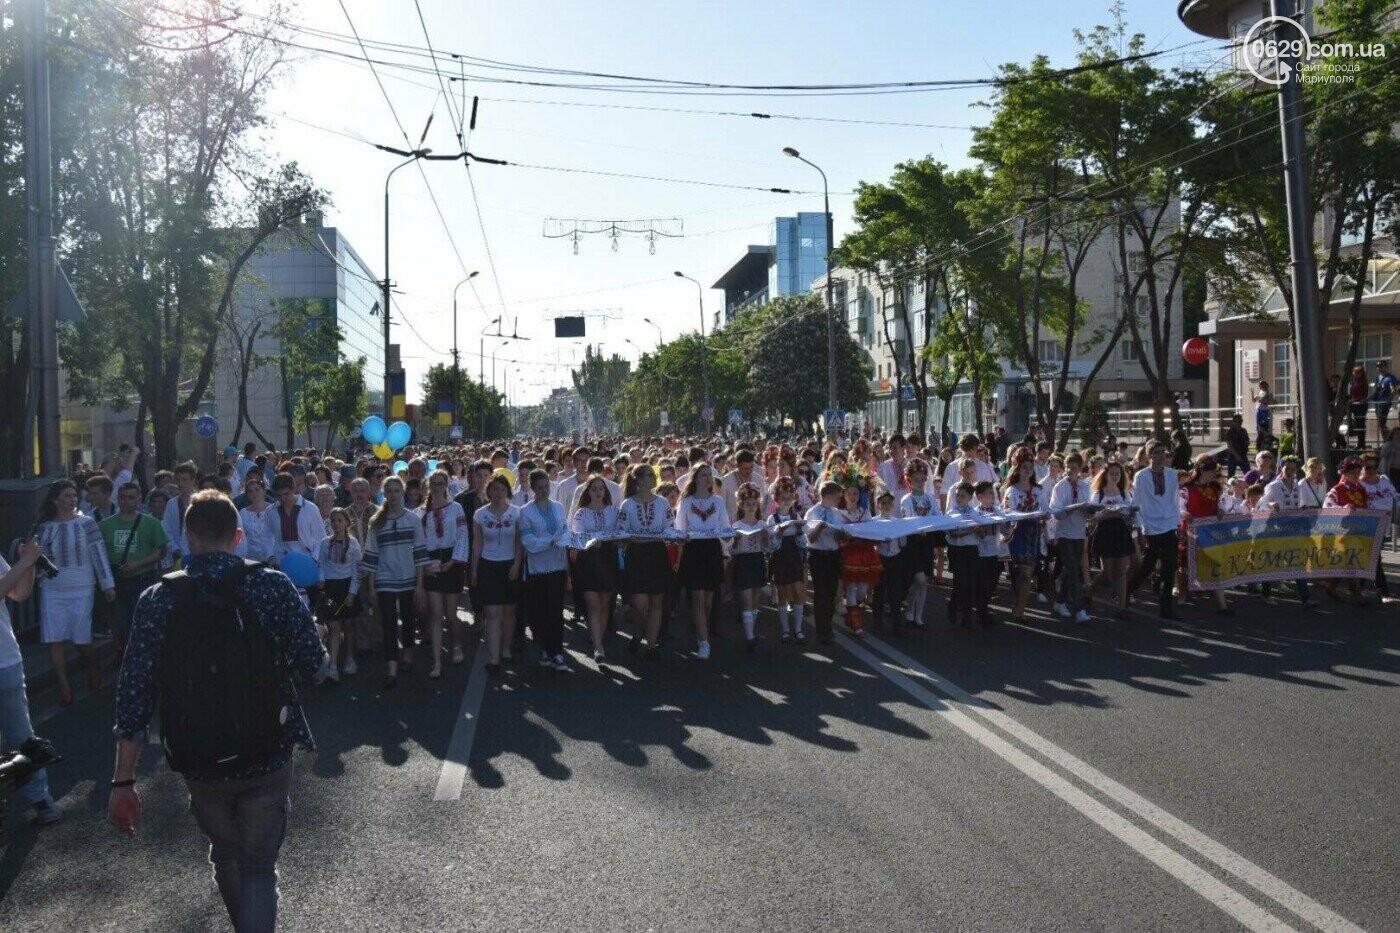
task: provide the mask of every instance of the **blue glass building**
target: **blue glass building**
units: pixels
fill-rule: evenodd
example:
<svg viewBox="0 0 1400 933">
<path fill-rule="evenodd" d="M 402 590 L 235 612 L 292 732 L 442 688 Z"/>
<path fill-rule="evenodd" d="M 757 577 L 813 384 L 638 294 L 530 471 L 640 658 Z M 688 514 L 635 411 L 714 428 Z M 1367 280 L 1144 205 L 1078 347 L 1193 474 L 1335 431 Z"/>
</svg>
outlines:
<svg viewBox="0 0 1400 933">
<path fill-rule="evenodd" d="M 727 324 L 744 308 L 760 305 L 777 297 L 807 294 L 812 283 L 826 273 L 826 257 L 829 251 L 826 233 L 825 213 L 804 212 L 792 217 L 775 217 L 769 244 L 748 246 L 744 255 L 711 286 L 725 292 L 724 316 L 716 315 L 715 326 Z"/>
</svg>

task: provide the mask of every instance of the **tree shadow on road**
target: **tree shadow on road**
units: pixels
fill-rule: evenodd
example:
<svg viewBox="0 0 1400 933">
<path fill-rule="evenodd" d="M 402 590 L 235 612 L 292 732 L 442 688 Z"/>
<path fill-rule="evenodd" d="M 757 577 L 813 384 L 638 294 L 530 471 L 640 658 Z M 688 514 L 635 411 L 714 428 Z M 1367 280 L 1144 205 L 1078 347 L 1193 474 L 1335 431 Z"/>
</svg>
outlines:
<svg viewBox="0 0 1400 933">
<path fill-rule="evenodd" d="M 482 788 L 503 787 L 506 777 L 497 762 L 512 755 L 528 760 L 542 777 L 567 780 L 574 772 L 563 760 L 566 747 L 583 742 L 600 748 L 613 760 L 628 767 L 645 768 L 659 750 L 690 770 L 706 772 L 718 764 L 693 744 L 698 732 L 706 730 L 753 745 L 768 746 L 781 734 L 836 753 L 860 752 L 860 745 L 841 734 L 845 723 L 919 740 L 930 736 L 893 711 L 892 703 L 905 701 L 886 681 L 869 671 L 849 663 L 835 648 L 822 651 L 779 645 L 775 630 L 769 629 L 757 654 L 748 654 L 732 640 L 717 642 L 715 659 L 699 662 L 685 646 L 692 643 L 687 632 L 675 632 L 661 660 L 626 653 L 626 636 L 613 639 L 614 660 L 599 669 L 581 655 L 575 655 L 575 671 L 566 674 L 521 663 L 488 690 L 469 768 L 473 780 Z M 571 628 L 570 636 L 583 642 L 579 630 Z"/>
</svg>

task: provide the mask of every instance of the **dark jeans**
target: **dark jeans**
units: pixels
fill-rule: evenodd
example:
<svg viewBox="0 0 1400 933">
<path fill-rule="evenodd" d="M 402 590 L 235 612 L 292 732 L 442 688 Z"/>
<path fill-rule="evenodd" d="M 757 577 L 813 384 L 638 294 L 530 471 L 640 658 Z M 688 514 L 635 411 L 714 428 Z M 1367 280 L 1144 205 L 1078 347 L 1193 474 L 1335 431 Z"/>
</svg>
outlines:
<svg viewBox="0 0 1400 933">
<path fill-rule="evenodd" d="M 192 815 L 210 842 L 209 857 L 220 893 L 236 933 L 271 933 L 276 927 L 278 900 L 276 862 L 288 825 L 292 768 L 291 763 L 267 776 L 241 780 L 205 782 L 186 779 Z"/>
<path fill-rule="evenodd" d="M 159 572 L 155 570 L 128 577 L 118 575 L 115 581 L 116 599 L 112 606 L 109 618 L 113 633 L 124 645 L 128 637 L 136 603 L 143 592 L 159 580 Z"/>
<path fill-rule="evenodd" d="M 562 571 L 529 575 L 524 584 L 523 596 L 527 619 L 536 644 L 548 655 L 553 656 L 563 653 L 563 608 L 566 573 Z"/>
<path fill-rule="evenodd" d="M 386 661 L 397 662 L 400 658 L 400 637 L 402 637 L 402 647 L 411 649 L 417 622 L 417 612 L 414 603 L 414 590 L 399 592 L 377 591 L 384 651 Z M 402 636 L 400 636 L 400 619 L 402 619 Z"/>
<path fill-rule="evenodd" d="M 1146 536 L 1146 553 L 1136 574 L 1128 581 L 1128 594 L 1134 592 L 1150 575 L 1155 567 L 1160 567 L 1161 579 L 1158 588 L 1159 605 L 1164 610 L 1171 608 L 1173 601 L 1172 595 L 1177 573 L 1178 555 L 1178 532 L 1174 530 L 1159 534 Z"/>
<path fill-rule="evenodd" d="M 977 560 L 978 569 L 976 576 L 977 587 L 976 602 L 976 607 L 979 613 L 984 614 L 988 611 L 991 600 L 995 592 L 1001 571 L 1001 563 L 999 558 L 995 556 L 986 556 L 978 555 Z"/>
<path fill-rule="evenodd" d="M 890 557 L 882 556 L 882 574 L 873 594 L 873 622 L 878 626 L 883 620 L 884 612 L 888 608 L 894 626 L 898 626 L 901 621 L 903 604 L 909 587 L 908 558 L 907 553 L 901 553 Z"/>
<path fill-rule="evenodd" d="M 1084 597 L 1083 564 L 1085 545 L 1085 538 L 1060 538 L 1057 542 L 1057 551 L 1061 567 L 1061 575 L 1058 594 L 1061 603 L 1065 604 L 1071 612 L 1086 608 Z"/>
<path fill-rule="evenodd" d="M 970 613 L 975 607 L 978 594 L 978 555 L 976 546 L 950 545 L 947 550 L 949 567 L 953 575 L 953 591 L 949 606 L 950 621 L 954 621 L 953 612 Z"/>
<path fill-rule="evenodd" d="M 833 636 L 833 619 L 836 606 L 839 586 L 840 564 L 840 552 L 835 550 L 831 551 L 811 549 L 809 553 L 809 564 L 811 572 L 816 631 L 820 640 L 829 641 Z"/>
</svg>

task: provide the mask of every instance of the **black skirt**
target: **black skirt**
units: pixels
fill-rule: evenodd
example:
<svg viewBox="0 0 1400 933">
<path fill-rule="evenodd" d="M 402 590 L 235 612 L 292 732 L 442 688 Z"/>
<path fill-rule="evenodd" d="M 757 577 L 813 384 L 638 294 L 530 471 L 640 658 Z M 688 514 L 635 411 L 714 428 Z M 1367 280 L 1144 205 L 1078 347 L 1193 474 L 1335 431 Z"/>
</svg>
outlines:
<svg viewBox="0 0 1400 933">
<path fill-rule="evenodd" d="M 602 544 L 589 549 L 578 551 L 573 567 L 573 588 L 575 592 L 592 592 L 611 593 L 617 591 L 618 570 L 617 565 L 617 548 L 615 544 Z"/>
<path fill-rule="evenodd" d="M 509 580 L 509 572 L 513 562 L 480 559 L 477 569 L 477 584 L 473 589 L 473 601 L 480 599 L 480 606 L 514 605 L 517 599 L 517 582 Z"/>
<path fill-rule="evenodd" d="M 1130 528 L 1124 519 L 1105 519 L 1098 524 L 1094 531 L 1091 548 L 1093 555 L 1100 559 L 1117 559 L 1131 556 L 1133 549 L 1133 543 Z"/>
<path fill-rule="evenodd" d="M 431 558 L 438 561 L 443 569 L 435 574 L 431 573 L 425 574 L 425 590 L 429 592 L 457 594 L 462 591 L 465 580 L 465 566 L 452 561 L 452 548 L 435 549 L 429 552 Z"/>
<path fill-rule="evenodd" d="M 724 575 L 723 552 L 719 539 L 699 539 L 686 542 L 683 546 L 679 569 L 679 578 L 682 586 L 689 591 L 718 591 L 722 587 Z"/>
<path fill-rule="evenodd" d="M 735 591 L 754 589 L 762 587 L 766 581 L 766 562 L 763 554 L 759 552 L 748 552 L 735 555 L 732 559 L 733 585 Z"/>
<path fill-rule="evenodd" d="M 351 581 L 347 579 L 327 579 L 321 584 L 319 597 L 316 602 L 318 619 L 323 622 L 346 619 L 354 614 L 354 600 L 348 598 Z"/>
<path fill-rule="evenodd" d="M 783 537 L 777 550 L 771 554 L 768 560 L 768 569 L 771 582 L 776 585 L 787 585 L 804 582 L 805 576 L 804 555 L 797 542 L 796 536 Z"/>
<path fill-rule="evenodd" d="M 624 553 L 623 589 L 627 594 L 658 595 L 665 594 L 672 585 L 674 576 L 665 544 L 661 542 L 642 542 L 628 545 Z"/>
</svg>

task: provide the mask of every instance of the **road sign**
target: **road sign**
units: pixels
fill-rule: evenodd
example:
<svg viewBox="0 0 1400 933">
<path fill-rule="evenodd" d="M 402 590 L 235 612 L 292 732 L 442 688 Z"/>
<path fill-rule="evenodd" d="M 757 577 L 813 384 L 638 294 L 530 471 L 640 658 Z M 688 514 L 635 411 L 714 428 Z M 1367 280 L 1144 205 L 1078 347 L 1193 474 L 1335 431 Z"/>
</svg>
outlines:
<svg viewBox="0 0 1400 933">
<path fill-rule="evenodd" d="M 824 432 L 830 435 L 838 432 L 843 429 L 845 422 L 846 414 L 843 410 L 837 409 L 829 409 L 824 412 L 823 419 Z"/>
<path fill-rule="evenodd" d="M 664 410 L 660 412 L 659 421 L 661 427 L 669 427 L 669 412 Z"/>
<path fill-rule="evenodd" d="M 728 413 L 728 422 L 732 425 L 741 425 L 743 421 L 743 413 L 741 409 L 731 409 Z"/>
<path fill-rule="evenodd" d="M 462 426 L 458 425 L 452 425 L 449 432 L 449 438 L 452 440 L 462 440 L 464 435 Z"/>
<path fill-rule="evenodd" d="M 203 438 L 213 438 L 217 432 L 218 427 L 217 422 L 213 417 L 206 415 L 196 420 L 195 425 L 195 431 L 197 435 Z"/>
<path fill-rule="evenodd" d="M 912 385 L 906 385 L 902 385 L 900 390 L 901 398 L 904 402 L 911 402 L 915 401 L 915 393 Z"/>
<path fill-rule="evenodd" d="M 714 410 L 712 407 L 705 407 L 701 409 L 701 419 L 708 422 L 713 420 Z"/>
</svg>

